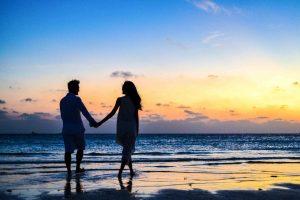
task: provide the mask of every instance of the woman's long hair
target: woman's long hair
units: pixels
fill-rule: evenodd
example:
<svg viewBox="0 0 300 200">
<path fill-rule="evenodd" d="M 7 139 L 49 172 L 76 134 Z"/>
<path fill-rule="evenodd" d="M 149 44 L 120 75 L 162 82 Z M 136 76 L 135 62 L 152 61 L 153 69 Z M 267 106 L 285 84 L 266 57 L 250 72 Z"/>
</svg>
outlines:
<svg viewBox="0 0 300 200">
<path fill-rule="evenodd" d="M 140 110 L 142 109 L 141 100 L 141 99 L 133 82 L 129 81 L 125 81 L 122 87 L 123 93 L 128 96 L 129 96 L 129 97 L 132 101 L 136 108 L 136 109 Z"/>
</svg>

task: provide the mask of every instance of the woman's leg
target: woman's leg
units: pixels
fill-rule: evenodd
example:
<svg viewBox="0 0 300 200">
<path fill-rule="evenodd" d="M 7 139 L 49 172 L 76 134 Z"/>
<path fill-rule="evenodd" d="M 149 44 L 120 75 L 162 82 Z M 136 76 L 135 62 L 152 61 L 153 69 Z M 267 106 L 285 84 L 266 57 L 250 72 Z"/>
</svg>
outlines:
<svg viewBox="0 0 300 200">
<path fill-rule="evenodd" d="M 120 168 L 119 170 L 118 177 L 121 177 L 123 171 L 125 166 L 126 165 L 128 161 L 127 157 L 128 147 L 124 145 L 123 144 L 122 156 Z"/>
<path fill-rule="evenodd" d="M 127 162 L 122 159 L 119 171 L 118 176 L 119 177 L 123 176 L 122 175 L 122 173 L 126 164 L 126 163 Z"/>
<path fill-rule="evenodd" d="M 132 161 L 131 154 L 128 161 L 128 166 L 130 170 L 130 176 L 134 176 L 135 174 L 133 170 L 132 163 Z"/>
</svg>

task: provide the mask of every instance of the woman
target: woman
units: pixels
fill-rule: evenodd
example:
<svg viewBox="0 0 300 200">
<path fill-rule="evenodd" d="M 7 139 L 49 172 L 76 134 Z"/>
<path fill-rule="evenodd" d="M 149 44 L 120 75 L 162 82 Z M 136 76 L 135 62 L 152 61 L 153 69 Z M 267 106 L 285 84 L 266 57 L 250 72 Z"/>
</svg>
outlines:
<svg viewBox="0 0 300 200">
<path fill-rule="evenodd" d="M 132 160 L 131 156 L 135 149 L 135 144 L 136 138 L 138 134 L 139 128 L 139 123 L 138 110 L 141 110 L 142 106 L 141 105 L 141 99 L 133 82 L 129 81 L 125 81 L 122 87 L 122 91 L 125 96 L 121 97 L 117 99 L 114 107 L 110 113 L 101 121 L 98 123 L 98 127 L 105 122 L 113 116 L 119 108 L 117 120 L 117 125 L 116 142 L 123 147 L 122 154 L 122 159 L 121 164 L 118 175 L 119 179 L 122 175 L 122 173 L 125 166 L 127 164 L 130 170 L 130 175 L 133 176 L 135 174 L 132 167 Z"/>
</svg>

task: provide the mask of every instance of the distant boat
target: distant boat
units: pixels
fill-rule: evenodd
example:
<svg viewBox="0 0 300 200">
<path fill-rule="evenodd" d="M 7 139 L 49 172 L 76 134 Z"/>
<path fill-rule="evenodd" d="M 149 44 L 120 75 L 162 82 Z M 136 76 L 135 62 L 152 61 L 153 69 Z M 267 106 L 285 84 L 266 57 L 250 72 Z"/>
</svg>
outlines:
<svg viewBox="0 0 300 200">
<path fill-rule="evenodd" d="M 33 131 L 32 130 L 31 134 L 39 134 L 37 133 Z"/>
</svg>

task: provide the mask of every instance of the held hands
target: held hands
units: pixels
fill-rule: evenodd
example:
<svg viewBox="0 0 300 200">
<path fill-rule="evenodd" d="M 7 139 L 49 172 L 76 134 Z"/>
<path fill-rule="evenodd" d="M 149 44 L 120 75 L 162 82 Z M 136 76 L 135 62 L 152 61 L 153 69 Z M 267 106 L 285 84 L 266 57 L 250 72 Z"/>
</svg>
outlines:
<svg viewBox="0 0 300 200">
<path fill-rule="evenodd" d="M 91 122 L 89 123 L 90 127 L 95 127 L 96 129 L 97 123 L 96 121 L 93 122 Z"/>
</svg>

